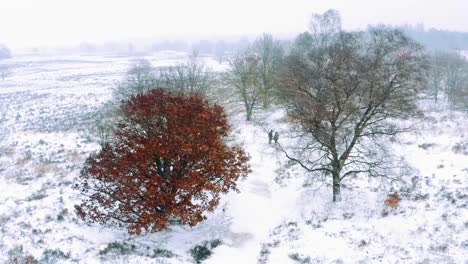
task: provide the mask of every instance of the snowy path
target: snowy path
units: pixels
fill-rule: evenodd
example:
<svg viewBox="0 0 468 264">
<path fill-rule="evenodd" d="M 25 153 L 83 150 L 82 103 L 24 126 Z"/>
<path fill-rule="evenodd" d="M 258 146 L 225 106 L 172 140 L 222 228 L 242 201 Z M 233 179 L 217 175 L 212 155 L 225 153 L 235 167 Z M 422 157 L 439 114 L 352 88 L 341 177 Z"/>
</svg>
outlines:
<svg viewBox="0 0 468 264">
<path fill-rule="evenodd" d="M 273 145 L 269 145 L 267 134 L 260 128 L 252 124 L 244 124 L 239 129 L 237 137 L 243 141 L 245 150 L 252 156 L 250 162 L 252 169 L 252 173 L 245 181 L 240 184 L 240 194 L 231 194 L 226 197 L 229 201 L 225 216 L 232 218 L 230 234 L 226 239 L 225 244 L 215 249 L 215 254 L 205 263 L 257 263 L 262 244 L 267 240 L 272 230 L 286 220 L 294 213 L 299 192 L 291 192 L 291 188 L 285 189 L 280 187 L 275 183 L 276 171 L 280 165 L 279 161 L 284 160 L 284 156 L 275 149 Z"/>
</svg>

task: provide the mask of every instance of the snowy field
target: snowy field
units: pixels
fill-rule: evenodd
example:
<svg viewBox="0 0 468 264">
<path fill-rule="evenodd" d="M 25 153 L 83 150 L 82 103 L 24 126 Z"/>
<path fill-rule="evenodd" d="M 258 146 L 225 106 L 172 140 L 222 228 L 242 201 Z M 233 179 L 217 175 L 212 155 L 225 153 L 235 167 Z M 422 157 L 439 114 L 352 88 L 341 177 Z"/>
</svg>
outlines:
<svg viewBox="0 0 468 264">
<path fill-rule="evenodd" d="M 315 181 L 296 165 L 289 163 L 281 152 L 268 143 L 267 132 L 271 127 L 285 132 L 289 128 L 283 121 L 284 113 L 280 110 L 256 114 L 256 122 L 246 123 L 241 114 L 232 116 L 233 135 L 251 156 L 252 174 L 239 184 L 240 193 L 230 193 L 223 198 L 217 210 L 208 215 L 208 220 L 193 228 L 177 226 L 163 232 L 141 236 L 128 236 L 126 231 L 83 223 L 74 213 L 73 206 L 81 200 L 80 194 L 72 188 L 86 157 L 99 148 L 95 122 L 100 106 L 110 98 L 112 88 L 122 77 L 134 58 L 111 56 L 79 56 L 71 57 L 20 56 L 1 62 L 10 65 L 11 75 L 0 81 L 0 264 L 17 255 L 30 255 L 42 263 L 194 263 L 195 249 L 205 246 L 213 252 L 203 263 L 221 264 L 344 263 L 468 263 L 468 114 L 451 110 L 444 104 L 434 106 L 432 102 L 421 102 L 421 108 L 426 112 L 425 118 L 409 120 L 415 127 L 414 131 L 392 139 L 390 148 L 410 166 L 400 183 L 363 177 L 345 180 L 342 192 L 343 202 L 332 204 L 329 182 Z M 171 65 L 183 58 L 185 54 L 165 52 L 145 56 L 156 66 Z M 396 209 L 387 208 L 384 202 L 390 192 L 397 192 L 403 199 Z M 216 71 L 225 67 L 208 58 L 206 63 Z M 282 144 L 288 144 L 287 138 L 279 138 Z"/>
</svg>

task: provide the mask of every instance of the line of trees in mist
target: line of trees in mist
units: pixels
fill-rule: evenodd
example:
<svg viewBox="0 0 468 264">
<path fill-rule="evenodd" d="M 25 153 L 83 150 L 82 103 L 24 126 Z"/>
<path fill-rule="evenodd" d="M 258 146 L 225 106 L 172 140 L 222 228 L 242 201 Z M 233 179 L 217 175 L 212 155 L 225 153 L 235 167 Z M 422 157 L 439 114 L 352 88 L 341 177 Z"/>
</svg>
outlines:
<svg viewBox="0 0 468 264">
<path fill-rule="evenodd" d="M 59 49 L 65 52 L 102 53 L 114 53 L 128 55 L 139 55 L 150 52 L 172 50 L 170 51 L 187 52 L 195 50 L 204 55 L 214 56 L 221 62 L 228 56 L 234 54 L 239 50 L 245 49 L 255 41 L 247 37 L 239 38 L 213 39 L 187 40 L 178 39 L 154 41 L 135 41 L 111 42 L 99 44 L 88 42 L 84 42 L 75 47 Z M 442 30 L 431 28 L 426 30 L 422 24 L 417 25 L 389 26 L 390 27 L 400 29 L 408 36 L 424 45 L 426 49 L 433 51 L 453 51 L 468 50 L 468 32 L 461 32 Z M 51 49 L 38 47 L 31 50 L 36 53 L 51 51 Z M 0 46 L 0 57 L 8 55 L 8 50 L 4 46 Z M 282 43 L 289 43 L 293 39 L 283 39 Z"/>
<path fill-rule="evenodd" d="M 112 54 L 130 56 L 141 56 L 152 52 L 167 51 L 185 52 L 189 53 L 196 50 L 200 55 L 207 56 L 214 56 L 220 63 L 224 62 L 224 59 L 238 50 L 243 49 L 251 44 L 251 40 L 245 36 L 240 38 L 218 39 L 206 39 L 187 41 L 189 40 L 176 40 L 146 41 L 135 41 L 111 42 L 99 44 L 88 42 L 83 42 L 76 46 L 56 48 L 39 47 L 31 48 L 29 52 L 38 54 L 45 53 L 54 53 L 54 52 L 67 54 L 72 53 L 99 54 Z"/>
<path fill-rule="evenodd" d="M 427 49 L 435 51 L 447 51 L 464 50 L 468 50 L 468 32 L 459 32 L 453 31 L 443 30 L 432 28 L 426 30 L 423 24 L 419 24 L 415 26 L 409 25 L 402 26 L 401 29 L 410 37 L 414 39 L 424 45 Z"/>
<path fill-rule="evenodd" d="M 430 66 L 428 90 L 428 94 L 434 98 L 436 104 L 440 99 L 444 99 L 454 106 L 468 111 L 468 61 L 465 56 L 457 52 L 444 52 L 438 51 L 432 53 L 430 59 Z"/>
</svg>

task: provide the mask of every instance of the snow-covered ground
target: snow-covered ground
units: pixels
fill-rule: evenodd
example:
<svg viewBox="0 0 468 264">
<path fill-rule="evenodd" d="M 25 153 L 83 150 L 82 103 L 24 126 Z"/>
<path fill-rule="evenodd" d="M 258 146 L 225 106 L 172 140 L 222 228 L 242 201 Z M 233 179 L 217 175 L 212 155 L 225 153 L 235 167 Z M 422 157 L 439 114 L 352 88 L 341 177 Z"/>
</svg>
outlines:
<svg viewBox="0 0 468 264">
<path fill-rule="evenodd" d="M 223 197 L 219 207 L 208 215 L 208 219 L 194 228 L 175 226 L 166 231 L 137 237 L 127 235 L 125 230 L 85 224 L 75 216 L 73 206 L 81 200 L 80 194 L 72 188 L 85 158 L 98 147 L 94 121 L 101 105 L 110 98 L 112 87 L 121 77 L 134 58 L 106 56 L 45 57 L 22 56 L 6 61 L 12 67 L 11 76 L 0 82 L 0 264 L 15 255 L 29 254 L 42 263 L 194 263 L 192 248 L 207 245 L 213 253 L 204 263 L 402 263 L 468 263 L 468 114 L 454 111 L 443 105 L 434 108 L 431 102 L 422 102 L 421 106 L 426 113 L 425 118 L 412 120 L 417 130 L 394 139 L 390 147 L 411 166 L 403 182 L 393 183 L 380 179 L 368 179 L 364 176 L 344 181 L 343 202 L 336 204 L 331 203 L 331 190 L 326 182 L 314 181 L 297 166 L 288 162 L 280 151 L 268 144 L 267 131 L 272 128 L 282 131 L 287 129 L 287 124 L 282 122 L 283 112 L 279 110 L 256 114 L 257 122 L 244 122 L 242 114 L 232 116 L 233 135 L 251 156 L 252 174 L 239 184 L 241 193 L 230 193 Z M 183 54 L 166 52 L 145 56 L 156 66 L 170 65 L 183 58 Z M 397 209 L 387 208 L 384 202 L 388 194 L 396 190 L 403 198 Z M 218 70 L 225 67 L 208 58 L 207 64 Z M 288 144 L 288 139 L 280 137 L 281 144 Z"/>
</svg>

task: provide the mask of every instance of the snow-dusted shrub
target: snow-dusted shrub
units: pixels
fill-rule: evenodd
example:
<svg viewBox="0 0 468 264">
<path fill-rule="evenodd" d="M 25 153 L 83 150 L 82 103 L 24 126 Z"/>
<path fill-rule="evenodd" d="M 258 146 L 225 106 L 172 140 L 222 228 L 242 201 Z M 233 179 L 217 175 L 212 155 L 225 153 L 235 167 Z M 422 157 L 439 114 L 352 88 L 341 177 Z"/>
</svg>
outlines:
<svg viewBox="0 0 468 264">
<path fill-rule="evenodd" d="M 34 166 L 34 171 L 39 177 L 44 175 L 45 174 L 49 172 L 49 166 L 48 166 L 45 164 L 41 163 Z"/>
<path fill-rule="evenodd" d="M 203 242 L 201 245 L 197 245 L 190 250 L 190 253 L 196 263 L 202 263 L 202 261 L 208 259 L 212 254 L 212 250 L 218 246 L 222 243 L 220 240 L 216 239 L 217 240 Z"/>
<path fill-rule="evenodd" d="M 64 208 L 66 209 L 61 210 L 61 211 L 57 216 L 57 221 L 63 221 L 66 215 L 68 215 L 68 209 Z"/>
<path fill-rule="evenodd" d="M 268 263 L 269 256 L 271 253 L 271 249 L 276 248 L 281 244 L 281 241 L 276 239 L 275 239 L 270 242 L 266 243 L 263 243 L 260 251 L 257 263 L 260 264 L 264 264 Z M 281 231 L 277 229 L 282 227 L 281 226 L 276 228 L 276 231 L 279 232 Z"/>
<path fill-rule="evenodd" d="M 468 249 L 468 240 L 466 240 L 462 242 L 460 246 L 461 247 L 465 249 Z M 466 223 L 465 226 L 468 226 Z"/>
<path fill-rule="evenodd" d="M 381 215 L 382 217 L 386 217 L 391 211 L 396 212 L 395 209 L 399 206 L 401 199 L 402 201 L 401 197 L 396 194 L 392 194 L 388 195 L 384 202 L 385 206 L 382 211 Z"/>
<path fill-rule="evenodd" d="M 46 195 L 43 191 L 39 191 L 39 192 L 33 194 L 27 198 L 27 201 L 30 201 L 41 200 L 47 197 L 47 193 Z"/>
<path fill-rule="evenodd" d="M 464 140 L 466 141 L 461 141 L 456 143 L 452 148 L 452 150 L 454 153 L 459 154 L 468 155 L 468 140 Z"/>
<path fill-rule="evenodd" d="M 442 243 L 438 244 L 435 244 L 430 246 L 430 250 L 432 251 L 441 252 L 446 252 L 448 251 L 448 247 L 450 247 L 446 244 Z"/>
<path fill-rule="evenodd" d="M 262 247 L 259 255 L 258 262 L 256 263 L 260 264 L 264 264 L 268 263 L 268 259 L 271 252 L 267 244 L 262 244 Z"/>
<path fill-rule="evenodd" d="M 393 195 L 389 195 L 387 199 L 385 201 L 385 205 L 392 208 L 397 208 L 401 200 L 401 199 L 398 195 L 394 194 Z"/>
<path fill-rule="evenodd" d="M 47 249 L 47 250 L 43 252 L 41 259 L 41 263 L 48 264 L 56 264 L 61 263 L 65 260 L 69 259 L 70 257 L 70 253 L 65 254 L 65 253 L 58 249 L 53 250 Z"/>
<path fill-rule="evenodd" d="M 437 145 L 433 143 L 422 143 L 424 144 L 419 144 L 418 147 L 423 149 L 426 150 L 434 147 L 435 146 Z"/>
<path fill-rule="evenodd" d="M 297 222 L 288 222 L 286 226 L 287 232 L 288 240 L 297 240 L 299 237 L 300 233 L 300 229 L 298 226 Z"/>
<path fill-rule="evenodd" d="M 453 205 L 457 203 L 457 200 L 452 190 L 449 189 L 443 186 L 440 190 L 439 189 L 438 196 L 439 196 L 441 200 L 446 200 L 452 204 L 454 204 Z"/>
<path fill-rule="evenodd" d="M 125 242 L 119 242 L 115 241 L 110 243 L 102 250 L 98 253 L 101 255 L 115 254 L 120 255 L 126 255 L 133 254 L 136 248 L 136 246 Z"/>
<path fill-rule="evenodd" d="M 17 165 L 23 165 L 32 160 L 33 156 L 32 151 L 28 149 L 22 153 L 22 157 L 17 159 L 15 163 Z M 27 149 L 30 146 L 26 146 Z"/>
<path fill-rule="evenodd" d="M 155 258 L 160 257 L 167 258 L 171 258 L 177 255 L 172 252 L 172 251 L 165 249 L 161 249 L 157 248 L 159 249 L 154 249 L 151 255 L 151 257 Z"/>
<path fill-rule="evenodd" d="M 306 257 L 301 254 L 295 253 L 293 253 L 289 255 L 289 258 L 295 261 L 295 263 L 303 264 L 307 264 L 312 263 L 311 260 L 312 259 L 308 256 L 306 256 Z"/>
<path fill-rule="evenodd" d="M 7 254 L 8 258 L 5 264 L 38 264 L 39 262 L 31 255 L 27 252 L 24 251 L 23 246 L 17 246 L 10 250 L 9 250 Z"/>
<path fill-rule="evenodd" d="M 425 194 L 417 194 L 412 198 L 416 201 L 422 200 L 423 201 L 427 200 L 429 198 L 429 194 L 427 193 Z"/>
</svg>

